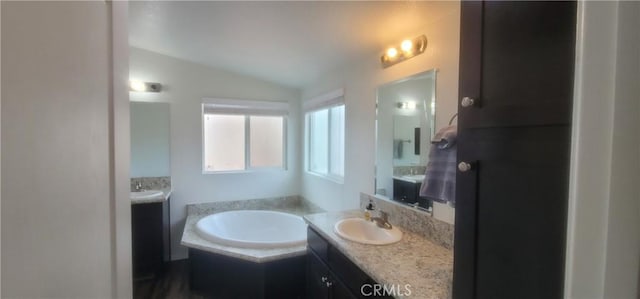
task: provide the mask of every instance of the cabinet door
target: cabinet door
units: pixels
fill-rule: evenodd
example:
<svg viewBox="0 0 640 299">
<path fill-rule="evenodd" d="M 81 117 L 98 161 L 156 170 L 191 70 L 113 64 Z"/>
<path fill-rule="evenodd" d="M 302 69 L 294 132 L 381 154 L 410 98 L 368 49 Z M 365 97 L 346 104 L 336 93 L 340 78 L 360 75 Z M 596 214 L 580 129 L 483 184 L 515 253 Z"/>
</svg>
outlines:
<svg viewBox="0 0 640 299">
<path fill-rule="evenodd" d="M 157 274 L 161 271 L 164 257 L 163 248 L 163 203 L 146 203 L 140 204 L 132 205 L 132 246 L 133 274 L 134 278 L 147 278 Z"/>
<path fill-rule="evenodd" d="M 331 283 L 330 292 L 330 297 L 328 298 L 335 299 L 355 299 L 360 298 L 353 295 L 345 285 L 339 280 L 334 278 L 330 283 Z"/>
<path fill-rule="evenodd" d="M 307 257 L 308 261 L 307 266 L 307 278 L 306 299 L 325 299 L 329 298 L 334 299 L 354 299 L 359 298 L 352 294 L 348 288 L 337 278 L 313 252 L 308 252 Z"/>
<path fill-rule="evenodd" d="M 317 256 L 310 250 L 307 255 L 307 269 L 306 292 L 306 298 L 311 299 L 325 299 L 329 298 L 329 289 L 327 286 L 330 276 L 329 270 Z"/>
<path fill-rule="evenodd" d="M 461 128 L 548 125 L 568 125 L 571 121 L 575 42 L 576 2 L 551 1 L 547 2 L 537 1 L 489 1 L 485 2 L 463 1 L 461 9 L 461 43 L 459 104 L 464 97 L 474 98 L 473 106 L 459 105 L 459 124 Z"/>
<path fill-rule="evenodd" d="M 472 164 L 472 170 L 457 173 L 456 237 L 455 243 L 454 298 L 545 298 L 549 299 L 562 297 L 564 270 L 565 232 L 567 207 L 569 159 L 570 126 L 533 127 L 477 129 L 468 129 L 460 135 L 464 142 L 459 143 L 459 158 Z"/>
</svg>

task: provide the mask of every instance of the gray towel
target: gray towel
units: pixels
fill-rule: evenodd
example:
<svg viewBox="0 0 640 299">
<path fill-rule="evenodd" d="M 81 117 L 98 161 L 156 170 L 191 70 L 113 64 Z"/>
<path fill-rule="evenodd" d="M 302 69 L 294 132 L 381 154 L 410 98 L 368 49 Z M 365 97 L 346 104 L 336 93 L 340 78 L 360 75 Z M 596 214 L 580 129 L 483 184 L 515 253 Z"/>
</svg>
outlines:
<svg viewBox="0 0 640 299">
<path fill-rule="evenodd" d="M 393 142 L 393 157 L 396 159 L 402 159 L 403 157 L 403 145 L 404 141 L 399 139 L 395 139 Z"/>
<path fill-rule="evenodd" d="M 456 175 L 457 149 L 455 142 L 457 138 L 457 126 L 450 126 L 441 130 L 435 135 L 436 139 L 434 139 L 435 146 L 430 146 L 429 158 L 423 183 L 422 183 L 419 195 L 439 202 L 455 204 Z"/>
<path fill-rule="evenodd" d="M 438 147 L 442 149 L 450 147 L 454 145 L 457 139 L 457 125 L 451 125 L 442 129 L 437 132 L 432 140 L 432 143 L 437 145 Z"/>
</svg>

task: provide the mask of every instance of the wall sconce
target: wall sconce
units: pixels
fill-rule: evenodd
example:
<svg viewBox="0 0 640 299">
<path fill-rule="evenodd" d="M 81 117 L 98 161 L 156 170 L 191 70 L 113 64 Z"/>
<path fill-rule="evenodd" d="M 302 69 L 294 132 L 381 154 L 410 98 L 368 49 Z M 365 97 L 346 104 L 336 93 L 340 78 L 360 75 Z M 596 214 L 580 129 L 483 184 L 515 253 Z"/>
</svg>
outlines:
<svg viewBox="0 0 640 299">
<path fill-rule="evenodd" d="M 392 47 L 388 49 L 381 57 L 381 63 L 384 69 L 390 66 L 423 53 L 426 49 L 427 45 L 427 40 L 425 35 L 422 35 L 412 40 L 408 39 L 401 42 L 400 47 Z"/>
<path fill-rule="evenodd" d="M 162 85 L 159 83 L 145 82 L 133 80 L 132 80 L 128 83 L 130 83 L 130 91 L 139 92 L 160 92 L 161 90 Z"/>
</svg>

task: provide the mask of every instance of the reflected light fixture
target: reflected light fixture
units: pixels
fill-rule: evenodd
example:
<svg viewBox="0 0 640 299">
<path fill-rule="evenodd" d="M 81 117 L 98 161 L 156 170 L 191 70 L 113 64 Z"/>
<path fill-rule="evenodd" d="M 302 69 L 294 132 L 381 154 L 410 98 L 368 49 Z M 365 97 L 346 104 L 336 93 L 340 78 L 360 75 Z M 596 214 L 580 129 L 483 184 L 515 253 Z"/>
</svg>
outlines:
<svg viewBox="0 0 640 299">
<path fill-rule="evenodd" d="M 416 102 L 410 101 L 406 101 L 408 102 L 399 102 L 397 103 L 397 107 L 401 109 L 414 110 L 418 107 L 417 106 Z"/>
<path fill-rule="evenodd" d="M 159 83 L 148 82 L 144 82 L 136 80 L 132 80 L 129 82 L 130 90 L 130 91 L 139 92 L 160 92 L 161 90 L 162 85 Z"/>
<path fill-rule="evenodd" d="M 415 56 L 421 54 L 426 50 L 427 44 L 427 40 L 425 34 L 413 39 L 414 40 L 408 39 L 402 41 L 399 47 L 402 50 L 398 52 L 397 47 L 390 47 L 381 58 L 381 63 L 384 69 L 385 68 Z"/>
</svg>

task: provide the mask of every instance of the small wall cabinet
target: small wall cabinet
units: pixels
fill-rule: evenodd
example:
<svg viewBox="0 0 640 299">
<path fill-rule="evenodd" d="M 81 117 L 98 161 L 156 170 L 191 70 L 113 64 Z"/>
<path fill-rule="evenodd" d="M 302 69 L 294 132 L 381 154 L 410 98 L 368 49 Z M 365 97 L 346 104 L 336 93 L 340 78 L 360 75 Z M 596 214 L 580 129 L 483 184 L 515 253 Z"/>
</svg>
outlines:
<svg viewBox="0 0 640 299">
<path fill-rule="evenodd" d="M 144 203 L 132 205 L 132 247 L 133 269 L 133 278 L 137 280 L 155 277 L 163 273 L 164 268 L 164 263 L 170 260 L 170 232 L 169 209 L 169 199 L 162 202 Z"/>
<path fill-rule="evenodd" d="M 313 229 L 309 227 L 308 232 L 307 278 L 306 298 L 318 299 L 333 298 L 391 298 L 393 297 L 365 296 L 362 291 L 363 285 L 368 285 L 372 286 L 376 284 L 371 278 L 345 256 L 336 248 L 331 245 Z M 365 286 L 365 292 L 370 289 Z"/>
</svg>

